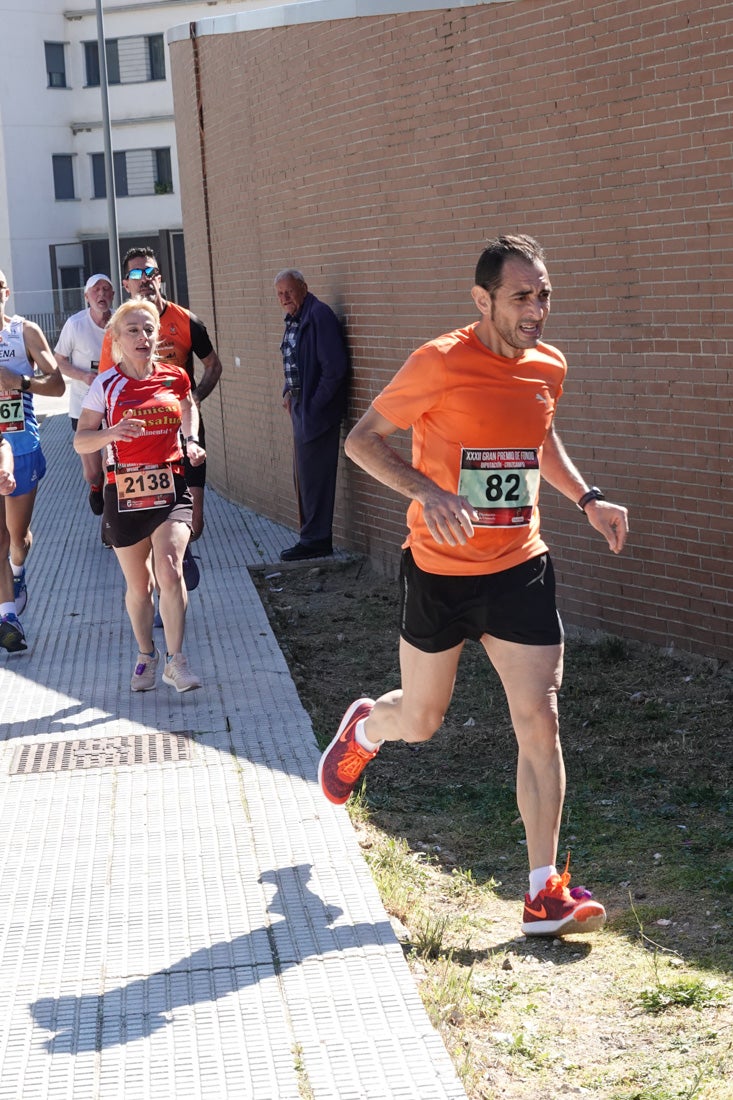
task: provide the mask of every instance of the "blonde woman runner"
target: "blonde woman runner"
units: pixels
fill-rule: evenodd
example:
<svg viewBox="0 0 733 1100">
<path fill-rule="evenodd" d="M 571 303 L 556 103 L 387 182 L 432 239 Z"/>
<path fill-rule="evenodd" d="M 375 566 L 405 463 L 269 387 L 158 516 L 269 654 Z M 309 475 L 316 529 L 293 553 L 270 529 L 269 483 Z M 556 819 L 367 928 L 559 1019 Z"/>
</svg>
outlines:
<svg viewBox="0 0 733 1100">
<path fill-rule="evenodd" d="M 160 656 L 153 639 L 154 593 L 157 583 L 166 644 L 163 681 L 181 693 L 201 687 L 201 680 L 191 670 L 182 651 L 187 603 L 182 564 L 192 525 L 192 499 L 184 477 L 181 433 L 189 461 L 195 466 L 204 462 L 206 455 L 198 440 L 198 412 L 185 369 L 156 361 L 155 350 L 159 332 L 159 314 L 153 303 L 135 298 L 119 307 L 109 322 L 115 366 L 94 380 L 83 403 L 73 444 L 80 456 L 106 445 L 106 483 L 104 489 L 103 531 L 118 559 L 126 581 L 126 606 L 138 649 L 131 681 L 132 691 L 154 690 Z"/>
</svg>

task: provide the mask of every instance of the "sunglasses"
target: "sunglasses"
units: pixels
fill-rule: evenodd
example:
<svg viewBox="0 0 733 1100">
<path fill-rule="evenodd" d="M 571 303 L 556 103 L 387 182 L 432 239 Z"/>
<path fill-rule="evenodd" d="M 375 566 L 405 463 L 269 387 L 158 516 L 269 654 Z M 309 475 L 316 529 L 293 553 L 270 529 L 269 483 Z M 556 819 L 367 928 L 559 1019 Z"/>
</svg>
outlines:
<svg viewBox="0 0 733 1100">
<path fill-rule="evenodd" d="M 144 268 L 136 268 L 129 270 L 126 277 L 129 279 L 138 280 L 144 276 L 150 279 L 152 279 L 160 274 L 159 268 L 152 266 L 148 266 Z"/>
</svg>

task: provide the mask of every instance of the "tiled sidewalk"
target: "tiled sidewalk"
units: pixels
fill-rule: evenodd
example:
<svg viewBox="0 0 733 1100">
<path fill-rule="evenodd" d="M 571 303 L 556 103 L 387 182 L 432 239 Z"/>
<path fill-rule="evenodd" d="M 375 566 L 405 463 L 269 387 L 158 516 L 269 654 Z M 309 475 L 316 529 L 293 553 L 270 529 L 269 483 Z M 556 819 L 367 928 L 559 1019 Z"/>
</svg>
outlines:
<svg viewBox="0 0 733 1100">
<path fill-rule="evenodd" d="M 37 539 L 28 562 L 29 605 L 24 618 L 30 653 L 11 657 L 0 653 L 0 1100 L 189 1100 L 329 1100 L 466 1098 L 444 1047 L 430 1025 L 344 810 L 325 802 L 315 782 L 318 753 L 310 725 L 249 576 L 248 565 L 277 562 L 280 549 L 294 541 L 292 532 L 207 492 L 207 532 L 195 549 L 202 566 L 202 584 L 191 596 L 185 647 L 192 666 L 204 676 L 205 689 L 180 695 L 164 685 L 136 696 L 128 689 L 135 649 L 123 602 L 123 581 L 113 553 L 100 547 L 98 522 L 89 511 L 66 416 L 48 418 L 41 429 L 50 472 L 40 488 L 33 528 Z"/>
</svg>

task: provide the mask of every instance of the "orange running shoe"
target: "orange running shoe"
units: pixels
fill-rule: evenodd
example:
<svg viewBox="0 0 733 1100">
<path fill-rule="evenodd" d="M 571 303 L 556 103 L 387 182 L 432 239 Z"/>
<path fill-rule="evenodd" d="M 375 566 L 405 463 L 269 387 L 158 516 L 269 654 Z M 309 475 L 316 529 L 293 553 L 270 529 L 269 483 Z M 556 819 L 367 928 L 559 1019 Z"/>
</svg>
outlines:
<svg viewBox="0 0 733 1100">
<path fill-rule="evenodd" d="M 318 779 L 325 797 L 334 804 L 341 805 L 347 801 L 367 764 L 377 755 L 378 746 L 372 753 L 362 747 L 355 741 L 355 728 L 358 721 L 368 716 L 374 705 L 374 700 L 362 698 L 354 702 L 345 713 L 336 735 L 322 755 L 318 769 Z"/>
<path fill-rule="evenodd" d="M 551 875 L 544 887 L 532 901 L 527 894 L 525 898 L 522 931 L 527 936 L 561 936 L 571 933 L 593 932 L 603 927 L 606 920 L 605 908 L 592 898 L 592 893 L 581 886 L 568 891 L 569 879 L 569 854 L 563 874 Z"/>
</svg>

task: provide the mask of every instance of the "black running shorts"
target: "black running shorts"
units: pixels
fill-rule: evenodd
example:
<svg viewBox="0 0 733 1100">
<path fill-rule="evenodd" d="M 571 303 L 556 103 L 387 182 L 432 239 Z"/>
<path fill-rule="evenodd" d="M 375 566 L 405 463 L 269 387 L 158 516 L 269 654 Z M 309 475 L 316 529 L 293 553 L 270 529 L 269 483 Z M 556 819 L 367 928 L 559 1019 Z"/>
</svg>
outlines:
<svg viewBox="0 0 733 1100">
<path fill-rule="evenodd" d="M 106 483 L 104 489 L 104 510 L 102 524 L 104 540 L 113 547 L 125 547 L 134 545 L 151 536 L 155 529 L 168 519 L 185 523 L 192 527 L 192 499 L 185 478 L 174 472 L 173 476 L 176 493 L 174 502 L 167 506 L 120 513 L 118 509 L 117 488 L 114 483 Z"/>
<path fill-rule="evenodd" d="M 400 577 L 401 594 L 400 633 L 403 639 L 423 652 L 434 653 L 446 651 L 469 639 L 478 640 L 486 634 L 499 639 L 526 645 L 559 645 L 564 634 L 555 601 L 555 576 L 550 556 L 546 553 L 519 565 L 498 573 L 478 575 L 441 575 L 425 572 L 416 565 L 409 547 L 402 554 Z"/>
</svg>

